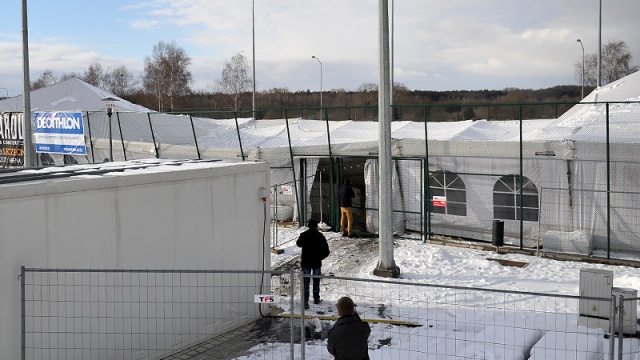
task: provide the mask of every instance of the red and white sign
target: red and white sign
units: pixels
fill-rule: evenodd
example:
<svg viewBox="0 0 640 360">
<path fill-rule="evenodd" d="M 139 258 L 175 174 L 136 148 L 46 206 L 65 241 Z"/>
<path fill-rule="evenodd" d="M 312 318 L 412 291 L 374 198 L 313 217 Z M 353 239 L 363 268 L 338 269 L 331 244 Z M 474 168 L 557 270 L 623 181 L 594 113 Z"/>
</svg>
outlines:
<svg viewBox="0 0 640 360">
<path fill-rule="evenodd" d="M 254 303 L 277 303 L 280 301 L 279 296 L 275 295 L 254 295 Z"/>
<path fill-rule="evenodd" d="M 446 197 L 442 196 L 433 196 L 432 203 L 433 206 L 436 207 L 446 207 Z"/>
<path fill-rule="evenodd" d="M 291 186 L 281 186 L 281 194 L 286 195 L 292 195 L 293 193 L 293 187 Z"/>
</svg>

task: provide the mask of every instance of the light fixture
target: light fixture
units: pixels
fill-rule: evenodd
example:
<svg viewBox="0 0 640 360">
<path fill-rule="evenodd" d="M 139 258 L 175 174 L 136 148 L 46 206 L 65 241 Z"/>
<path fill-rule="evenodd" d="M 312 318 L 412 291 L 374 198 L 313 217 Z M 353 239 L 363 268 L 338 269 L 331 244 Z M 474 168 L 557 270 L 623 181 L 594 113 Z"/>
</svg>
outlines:
<svg viewBox="0 0 640 360">
<path fill-rule="evenodd" d="M 115 103 L 119 99 L 110 96 L 100 100 L 104 102 L 106 112 L 108 119 L 109 146 L 109 161 L 113 161 L 113 148 L 112 144 L 113 144 L 111 117 L 113 113 L 113 109 L 115 108 Z"/>
<path fill-rule="evenodd" d="M 323 90 L 323 65 L 319 58 L 315 57 L 317 56 L 312 56 L 313 59 L 315 59 L 319 62 L 320 66 L 320 119 L 322 119 L 322 108 L 323 104 L 322 100 Z"/>
</svg>

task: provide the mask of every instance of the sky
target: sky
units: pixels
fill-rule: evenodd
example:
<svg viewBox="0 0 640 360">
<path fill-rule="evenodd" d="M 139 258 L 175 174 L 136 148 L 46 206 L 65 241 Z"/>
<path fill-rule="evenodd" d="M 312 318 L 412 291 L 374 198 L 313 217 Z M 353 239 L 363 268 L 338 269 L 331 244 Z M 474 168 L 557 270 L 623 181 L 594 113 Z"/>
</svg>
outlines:
<svg viewBox="0 0 640 360">
<path fill-rule="evenodd" d="M 372 282 L 342 284 L 324 277 L 321 281 L 321 296 L 324 300 L 318 305 L 312 304 L 306 315 L 335 316 L 335 304 L 340 296 L 351 296 L 358 305 L 357 310 L 363 319 L 375 319 L 408 320 L 423 325 L 416 327 L 390 326 L 383 323 L 370 323 L 372 330 L 369 340 L 369 353 L 372 360 L 391 359 L 420 359 L 429 354 L 429 359 L 452 359 L 457 354 L 456 358 L 517 359 L 510 352 L 516 348 L 503 347 L 498 344 L 522 344 L 540 339 L 533 348 L 531 359 L 606 359 L 610 347 L 601 330 L 576 325 L 578 311 L 575 301 L 566 301 L 562 297 L 544 299 L 533 296 L 499 296 L 495 303 L 489 294 L 471 291 L 436 289 L 435 299 L 429 296 L 420 296 L 420 287 L 407 290 L 410 299 L 402 298 L 391 286 L 385 287 Z M 341 238 L 339 233 L 324 232 L 332 252 L 322 263 L 322 275 L 364 279 L 392 280 L 414 284 L 418 283 L 579 296 L 580 269 L 609 270 L 613 272 L 613 287 L 640 290 L 640 274 L 637 268 L 557 260 L 521 254 L 499 254 L 495 252 L 423 243 L 415 240 L 395 240 L 393 257 L 401 272 L 399 279 L 383 279 L 372 274 L 378 260 L 378 244 L 375 238 L 349 239 Z M 294 244 L 300 232 L 307 228 L 272 228 L 272 245 L 276 239 L 283 254 L 271 254 L 272 268 L 289 262 L 300 255 L 300 249 Z M 273 346 L 255 347 L 252 354 L 237 359 L 277 359 L 279 354 L 288 354 L 288 344 L 277 344 Z M 308 340 L 305 346 L 306 358 L 331 359 L 326 350 L 326 340 Z M 638 338 L 625 338 L 622 360 L 636 359 L 640 350 Z M 525 267 L 507 266 L 490 259 L 505 260 L 526 263 Z M 377 347 L 379 340 L 389 339 L 390 346 Z M 320 327 L 319 319 L 309 319 L 308 323 Z M 280 304 L 287 312 L 287 299 Z M 385 315 L 380 315 L 380 307 L 385 307 Z M 458 307 L 446 308 L 455 301 Z M 600 351 L 604 357 L 596 356 Z"/>
<path fill-rule="evenodd" d="M 57 77 L 66 72 L 84 72 L 90 64 L 99 63 L 106 69 L 125 66 L 136 75 L 142 74 L 145 57 L 150 56 L 154 45 L 161 41 L 175 42 L 192 58 L 193 90 L 206 92 L 220 78 L 223 62 L 242 51 L 252 66 L 252 30 L 255 23 L 255 55 L 256 89 L 260 91 L 276 88 L 287 88 L 292 91 L 313 91 L 338 89 L 355 90 L 364 83 L 378 83 L 378 0 L 159 0 L 63 1 L 27 0 L 30 76 L 33 81 L 49 68 Z M 461 0 L 455 1 L 389 0 L 393 5 L 394 81 L 416 90 L 462 90 L 518 88 L 535 89 L 567 84 L 580 85 L 573 66 L 582 60 L 582 50 L 576 39 L 581 38 L 586 54 L 596 53 L 598 45 L 598 0 L 543 0 L 531 2 L 507 0 Z M 4 1 L 0 29 L 0 96 L 22 94 L 22 2 L 17 0 Z M 637 64 L 640 60 L 640 37 L 636 36 L 640 1 L 613 0 L 604 2 L 602 12 L 602 43 L 620 39 L 627 43 Z M 251 21 L 255 8 L 255 22 Z"/>
</svg>

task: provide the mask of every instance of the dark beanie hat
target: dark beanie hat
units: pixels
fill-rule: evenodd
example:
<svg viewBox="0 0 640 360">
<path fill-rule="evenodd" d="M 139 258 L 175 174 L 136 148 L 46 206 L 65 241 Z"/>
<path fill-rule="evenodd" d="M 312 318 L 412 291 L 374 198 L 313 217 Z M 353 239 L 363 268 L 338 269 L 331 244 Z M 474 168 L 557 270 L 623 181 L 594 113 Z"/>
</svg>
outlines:
<svg viewBox="0 0 640 360">
<path fill-rule="evenodd" d="M 318 227 L 318 223 L 317 220 L 313 219 L 309 219 L 308 222 L 308 227 L 312 229 L 316 229 Z"/>
</svg>

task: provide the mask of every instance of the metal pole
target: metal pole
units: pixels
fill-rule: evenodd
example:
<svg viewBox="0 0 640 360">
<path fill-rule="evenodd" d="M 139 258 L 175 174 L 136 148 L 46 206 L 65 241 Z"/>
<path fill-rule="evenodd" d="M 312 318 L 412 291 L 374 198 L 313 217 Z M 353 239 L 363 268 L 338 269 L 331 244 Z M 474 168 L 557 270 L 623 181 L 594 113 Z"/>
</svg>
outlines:
<svg viewBox="0 0 640 360">
<path fill-rule="evenodd" d="M 253 60 L 253 73 L 252 77 L 253 83 L 252 108 L 253 117 L 255 120 L 256 116 L 256 82 L 255 77 L 256 79 L 255 70 L 255 0 L 252 0 L 252 40 L 253 52 L 252 56 Z"/>
<path fill-rule="evenodd" d="M 323 211 L 322 206 L 323 208 L 322 190 L 322 171 L 321 169 L 319 176 L 319 181 L 320 199 L 320 222 L 322 225 L 323 221 Z"/>
<path fill-rule="evenodd" d="M 581 93 L 581 99 L 585 98 L 584 97 L 584 85 L 585 65 L 585 56 L 584 47 L 582 42 L 581 39 L 577 39 L 577 42 L 579 42 L 581 46 L 582 50 L 582 74 Z"/>
<path fill-rule="evenodd" d="M 26 295 L 25 286 L 25 267 L 21 265 L 20 283 L 21 281 L 21 360 L 26 360 L 26 320 L 25 315 L 26 310 L 25 301 L 25 293 Z"/>
<path fill-rule="evenodd" d="M 394 5 L 394 0 L 391 0 L 391 22 L 390 29 L 391 27 L 390 46 L 390 85 L 389 89 L 390 93 L 390 105 L 394 106 L 394 26 L 395 22 Z M 392 110 L 392 120 L 394 115 L 395 111 Z"/>
<path fill-rule="evenodd" d="M 601 87 L 601 71 L 602 63 L 601 65 L 602 47 L 601 43 L 602 35 L 602 0 L 600 0 L 599 3 L 599 17 L 598 38 L 598 43 L 597 76 L 597 87 Z"/>
<path fill-rule="evenodd" d="M 112 113 L 109 111 L 107 113 L 108 117 L 108 121 L 109 141 L 109 161 L 112 162 L 113 162 L 113 152 L 112 141 L 113 143 L 112 134 L 112 126 L 111 117 Z"/>
<path fill-rule="evenodd" d="M 394 262 L 393 253 L 393 227 L 392 178 L 393 166 L 391 152 L 391 111 L 390 96 L 389 32 L 388 0 L 379 0 L 379 76 L 378 109 L 379 151 L 378 157 L 379 165 L 378 173 L 379 177 L 379 260 L 373 275 L 388 277 L 398 277 L 400 271 Z"/>
<path fill-rule="evenodd" d="M 28 38 L 27 5 L 27 0 L 22 0 L 22 13 L 23 57 L 23 131 L 24 157 L 24 167 L 35 167 L 35 158 L 32 143 L 32 132 L 30 94 L 29 59 Z"/>
<path fill-rule="evenodd" d="M 290 315 L 290 353 L 291 359 L 295 359 L 294 354 L 294 343 L 295 339 L 294 332 L 294 312 L 293 310 L 295 306 L 295 287 L 290 285 L 290 310 L 291 308 Z M 294 270 L 295 269 L 291 268 L 289 274 L 290 284 L 295 284 L 295 275 Z"/>
<path fill-rule="evenodd" d="M 322 120 L 322 110 L 323 104 L 322 100 L 323 90 L 323 65 L 319 58 L 315 57 L 317 56 L 311 56 L 319 62 L 320 66 L 320 111 L 321 115 L 320 117 Z"/>
<path fill-rule="evenodd" d="M 303 271 L 300 271 L 299 281 L 300 291 L 300 314 L 301 314 L 300 318 L 301 338 L 300 342 L 301 348 L 301 359 L 304 360 L 305 358 L 305 344 L 306 340 L 305 323 L 304 295 L 304 279 L 305 275 L 304 275 Z M 291 307 L 291 315 L 293 318 L 294 311 Z"/>
</svg>

